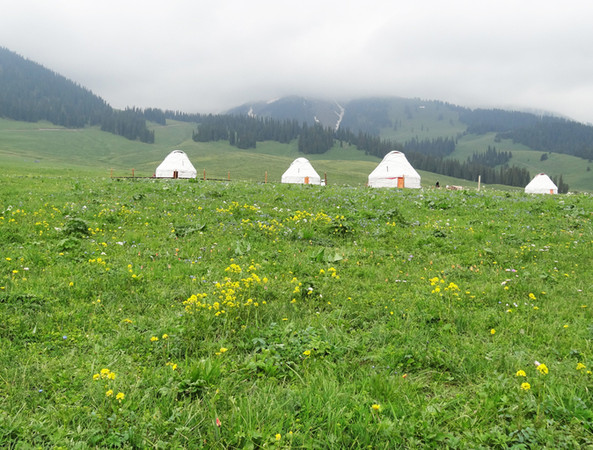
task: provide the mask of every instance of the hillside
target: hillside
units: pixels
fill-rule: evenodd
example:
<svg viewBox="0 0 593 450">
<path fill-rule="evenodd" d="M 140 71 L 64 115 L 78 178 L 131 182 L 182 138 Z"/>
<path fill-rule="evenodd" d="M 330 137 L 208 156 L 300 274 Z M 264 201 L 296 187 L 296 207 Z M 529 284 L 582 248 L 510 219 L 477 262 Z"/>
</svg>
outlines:
<svg viewBox="0 0 593 450">
<path fill-rule="evenodd" d="M 102 99 L 85 88 L 62 76 L 5 48 L 0 47 L 0 117 L 21 121 L 34 122 L 43 121 L 69 128 L 99 125 L 101 129 L 133 140 L 137 139 L 144 142 L 152 142 L 155 138 L 146 126 L 146 122 L 140 113 L 132 108 L 121 111 L 113 109 Z"/>
<path fill-rule="evenodd" d="M 46 122 L 32 123 L 0 119 L 0 159 L 4 172 L 24 174 L 65 174 L 82 173 L 94 176 L 131 176 L 133 168 L 135 177 L 150 177 L 159 163 L 173 149 L 181 149 L 187 153 L 202 178 L 205 170 L 208 178 L 225 179 L 230 175 L 232 180 L 264 182 L 267 174 L 269 183 L 279 183 L 282 174 L 294 159 L 300 156 L 295 143 L 285 144 L 266 142 L 258 144 L 257 149 L 251 151 L 239 150 L 224 142 L 196 143 L 190 137 L 196 125 L 175 121 L 168 121 L 166 126 L 150 124 L 155 134 L 155 145 L 132 141 L 104 132 L 95 127 L 74 130 L 56 126 Z M 336 147 L 322 155 L 309 156 L 319 174 L 327 175 L 329 184 L 364 186 L 370 173 L 379 162 L 379 158 L 364 154 L 353 147 Z M 423 186 L 433 186 L 438 179 L 443 184 L 462 184 L 475 187 L 477 184 L 421 171 Z"/>
<path fill-rule="evenodd" d="M 406 145 L 409 141 L 416 140 L 423 142 L 441 138 L 459 139 L 467 135 L 481 136 L 490 133 L 495 133 L 498 140 L 504 139 L 512 141 L 514 145 L 522 145 L 532 150 L 568 154 L 586 159 L 593 159 L 593 126 L 550 115 L 537 115 L 532 113 L 494 109 L 472 109 L 435 100 L 428 100 L 392 97 L 384 98 L 367 98 L 336 102 L 292 96 L 271 101 L 246 104 L 226 112 L 231 115 L 243 115 L 281 120 L 295 120 L 312 124 L 317 123 L 332 129 L 348 129 L 355 133 L 366 133 Z"/>
<path fill-rule="evenodd" d="M 364 161 L 369 157 L 380 158 L 392 149 L 404 151 L 417 169 L 434 172 L 436 177 L 453 176 L 476 182 L 479 173 L 487 183 L 502 183 L 522 187 L 535 173 L 545 172 L 554 177 L 561 177 L 574 190 L 593 190 L 593 181 L 589 175 L 593 151 L 593 127 L 562 118 L 514 111 L 471 109 L 434 100 L 395 98 L 371 98 L 330 101 L 295 96 L 243 105 L 218 116 L 166 111 L 157 108 L 116 110 L 84 87 L 6 49 L 0 47 L 0 118 L 32 123 L 32 129 L 44 130 L 44 142 L 37 144 L 31 133 L 13 131 L 5 135 L 1 150 L 7 155 L 19 148 L 22 156 L 42 153 L 49 162 L 53 156 L 67 164 L 81 165 L 95 161 L 100 165 L 116 167 L 127 161 L 146 170 L 160 158 L 161 149 L 141 145 L 159 142 L 154 133 L 166 130 L 171 122 L 191 130 L 185 137 L 190 137 L 203 148 L 213 148 L 219 157 L 225 141 L 232 147 L 250 151 L 255 155 L 272 153 L 297 155 L 304 154 L 311 158 L 331 161 L 341 160 L 341 156 Z M 125 143 L 97 134 L 99 130 L 125 137 L 129 142 Z M 164 144 L 194 146 L 191 142 L 177 141 Z M 48 139 L 46 128 L 51 128 L 56 135 Z M 76 133 L 55 132 L 61 127 Z M 493 153 L 486 158 L 481 152 Z M 341 150 L 332 150 L 337 144 Z"/>
<path fill-rule="evenodd" d="M 229 172 L 232 180 L 263 182 L 267 176 L 270 183 L 278 183 L 282 174 L 294 159 L 300 156 L 296 144 L 280 144 L 273 142 L 262 142 L 252 151 L 239 150 L 224 142 L 196 143 L 191 138 L 195 125 L 177 121 L 168 121 L 166 126 L 155 124 L 149 125 L 155 134 L 155 145 L 132 141 L 104 132 L 95 127 L 74 130 L 55 126 L 46 122 L 30 123 L 0 119 L 0 162 L 5 173 L 38 175 L 43 174 L 83 174 L 93 176 L 131 176 L 134 168 L 134 175 L 140 177 L 150 177 L 159 163 L 173 149 L 181 149 L 187 153 L 202 178 L 205 170 L 208 178 L 227 179 Z M 319 173 L 327 176 L 329 184 L 364 186 L 370 173 L 380 161 L 377 157 L 366 155 L 355 148 L 336 145 L 329 151 L 321 155 L 308 155 Z M 476 188 L 477 183 L 420 170 L 423 187 L 432 187 L 438 180 L 441 185 L 452 184 Z M 498 185 L 491 188 L 513 190 L 518 188 Z M 563 160 L 565 155 L 557 155 L 559 160 Z M 578 190 L 593 190 L 584 186 Z"/>
<path fill-rule="evenodd" d="M 562 176 L 572 189 L 589 190 L 593 188 L 593 182 L 587 169 L 593 156 L 593 127 L 562 118 L 515 111 L 471 109 L 434 100 L 398 98 L 368 98 L 340 102 L 340 127 L 393 142 L 405 152 L 433 153 L 439 156 L 464 162 L 477 153 L 486 151 L 489 146 L 499 152 L 510 152 L 513 156 L 503 165 L 528 170 L 531 176 L 543 171 L 554 177 Z M 297 97 L 289 97 L 271 102 L 251 104 L 230 110 L 231 115 L 248 110 L 250 115 L 271 118 L 289 117 L 289 109 L 293 107 L 294 117 L 306 118 L 311 123 L 321 123 L 329 128 L 337 127 L 336 102 L 304 99 Z M 329 116 L 316 113 L 313 105 L 323 105 L 320 111 L 334 110 L 334 118 L 324 121 L 318 118 Z M 539 161 L 542 153 L 548 153 L 548 160 Z M 500 169 L 501 165 L 493 164 L 493 168 Z"/>
</svg>

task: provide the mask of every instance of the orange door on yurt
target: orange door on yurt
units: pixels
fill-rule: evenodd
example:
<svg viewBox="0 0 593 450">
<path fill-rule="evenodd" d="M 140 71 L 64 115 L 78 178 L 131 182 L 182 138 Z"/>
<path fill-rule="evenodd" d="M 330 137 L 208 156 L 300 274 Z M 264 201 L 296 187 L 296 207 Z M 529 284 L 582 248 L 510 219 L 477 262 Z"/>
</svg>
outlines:
<svg viewBox="0 0 593 450">
<path fill-rule="evenodd" d="M 398 177 L 397 180 L 397 187 L 400 188 L 404 188 L 404 177 Z"/>
<path fill-rule="evenodd" d="M 309 178 L 307 175 L 304 179 L 304 183 L 307 184 L 309 184 Z"/>
</svg>

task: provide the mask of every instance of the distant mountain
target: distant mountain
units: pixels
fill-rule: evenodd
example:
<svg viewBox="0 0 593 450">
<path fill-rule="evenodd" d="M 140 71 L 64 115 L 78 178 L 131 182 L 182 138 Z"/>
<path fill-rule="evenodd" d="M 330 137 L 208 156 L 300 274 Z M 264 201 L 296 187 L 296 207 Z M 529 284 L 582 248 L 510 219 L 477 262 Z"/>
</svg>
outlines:
<svg viewBox="0 0 593 450">
<path fill-rule="evenodd" d="M 247 115 L 251 117 L 265 117 L 280 120 L 296 120 L 310 124 L 317 123 L 334 130 L 344 128 L 356 133 L 360 132 L 401 143 L 406 147 L 408 143 L 416 150 L 420 147 L 429 145 L 436 139 L 456 139 L 465 135 L 482 135 L 495 132 L 497 140 L 506 139 L 538 151 L 568 154 L 586 159 L 593 159 L 593 126 L 584 124 L 556 116 L 498 109 L 472 109 L 435 100 L 425 100 L 394 97 L 357 99 L 337 102 L 318 99 L 291 96 L 270 101 L 245 104 L 227 111 L 231 115 Z"/>
<path fill-rule="evenodd" d="M 357 131 L 369 132 L 374 135 L 379 135 L 382 128 L 393 127 L 399 113 L 410 118 L 412 112 L 420 108 L 424 108 L 427 103 L 443 105 L 455 111 L 462 109 L 458 107 L 440 102 L 432 102 L 395 97 L 380 97 L 357 99 L 345 101 L 333 101 L 295 96 L 289 96 L 268 101 L 261 101 L 244 104 L 226 111 L 226 114 L 237 115 L 247 115 L 253 117 L 266 117 L 281 120 L 294 120 L 307 123 L 311 125 L 317 123 L 329 128 L 336 129 L 342 127 Z"/>
<path fill-rule="evenodd" d="M 338 102 L 294 96 L 290 96 L 277 99 L 246 104 L 237 107 L 227 111 L 227 114 L 236 115 L 246 115 L 252 117 L 266 117 L 273 118 L 277 120 L 297 120 L 298 122 L 312 124 L 318 123 L 326 127 L 337 129 L 341 121 L 343 113 L 343 108 Z"/>
<path fill-rule="evenodd" d="M 54 124 L 70 128 L 79 128 L 89 125 L 100 125 L 101 129 L 133 140 L 138 139 L 144 142 L 154 142 L 154 134 L 147 129 L 145 119 L 139 111 L 131 109 L 123 111 L 114 110 L 102 99 L 83 87 L 60 75 L 5 48 L 0 47 L 0 117 L 29 122 L 45 120 Z"/>
</svg>

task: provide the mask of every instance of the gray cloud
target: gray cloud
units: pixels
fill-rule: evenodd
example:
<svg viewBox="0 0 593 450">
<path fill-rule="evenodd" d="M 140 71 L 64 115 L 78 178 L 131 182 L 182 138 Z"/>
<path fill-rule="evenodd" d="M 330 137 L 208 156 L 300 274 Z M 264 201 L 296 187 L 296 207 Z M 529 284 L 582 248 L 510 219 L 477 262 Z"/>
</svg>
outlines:
<svg viewBox="0 0 593 450">
<path fill-rule="evenodd" d="M 467 106 L 534 108 L 555 112 L 586 122 L 593 122 L 593 68 L 592 29 L 587 21 L 592 17 L 593 3 L 582 1 L 558 2 L 547 0 L 480 2 L 465 0 L 404 2 L 384 0 L 346 1 L 340 0 L 287 2 L 268 0 L 175 1 L 164 3 L 154 0 L 57 1 L 9 0 L 0 17 L 0 44 L 87 87 L 114 106 L 158 107 L 193 112 L 218 112 L 244 102 L 294 94 L 341 98 L 369 95 L 391 95 L 443 100 Z"/>
</svg>

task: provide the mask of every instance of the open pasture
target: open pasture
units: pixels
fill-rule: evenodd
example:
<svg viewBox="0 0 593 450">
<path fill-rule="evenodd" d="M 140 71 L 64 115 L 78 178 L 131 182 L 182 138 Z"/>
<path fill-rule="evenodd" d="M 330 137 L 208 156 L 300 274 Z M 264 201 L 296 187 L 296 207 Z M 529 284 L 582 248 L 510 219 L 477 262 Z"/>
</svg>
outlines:
<svg viewBox="0 0 593 450">
<path fill-rule="evenodd" d="M 486 448 L 511 446 L 569 448 L 593 445 L 591 253 L 593 200 L 588 196 L 527 196 L 518 192 L 422 190 L 374 190 L 362 187 L 312 186 L 176 180 L 118 180 L 106 178 L 5 174 L 0 177 L 0 443 L 1 447 L 124 448 L 378 448 L 417 447 Z"/>
</svg>

